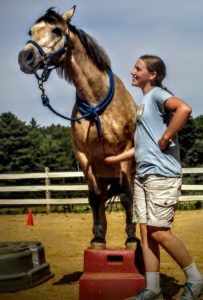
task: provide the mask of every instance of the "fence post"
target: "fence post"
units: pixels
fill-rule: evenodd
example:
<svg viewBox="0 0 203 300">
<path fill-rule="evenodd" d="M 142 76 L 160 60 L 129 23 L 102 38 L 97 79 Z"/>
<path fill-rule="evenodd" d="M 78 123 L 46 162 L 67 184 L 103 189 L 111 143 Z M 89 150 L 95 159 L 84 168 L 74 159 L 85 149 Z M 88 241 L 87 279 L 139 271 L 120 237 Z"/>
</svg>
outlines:
<svg viewBox="0 0 203 300">
<path fill-rule="evenodd" d="M 47 188 L 46 191 L 46 209 L 47 213 L 50 213 L 50 203 L 51 193 L 49 189 L 50 183 L 49 172 L 49 168 L 47 167 L 45 167 L 45 171 L 46 175 L 45 180 L 45 184 Z"/>
</svg>

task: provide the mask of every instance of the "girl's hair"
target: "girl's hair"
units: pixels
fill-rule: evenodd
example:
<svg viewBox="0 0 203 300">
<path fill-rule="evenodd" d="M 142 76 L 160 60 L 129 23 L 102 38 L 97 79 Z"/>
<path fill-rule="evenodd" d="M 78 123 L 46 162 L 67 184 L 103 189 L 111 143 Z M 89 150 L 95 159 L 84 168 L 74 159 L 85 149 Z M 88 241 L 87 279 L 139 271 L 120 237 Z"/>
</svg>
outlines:
<svg viewBox="0 0 203 300">
<path fill-rule="evenodd" d="M 166 75 L 166 68 L 165 64 L 162 59 L 158 56 L 152 55 L 144 55 L 140 57 L 141 61 L 142 59 L 146 65 L 149 72 L 155 72 L 157 73 L 156 78 L 152 81 L 152 85 L 160 87 L 166 90 L 172 94 L 165 86 L 163 86 L 162 82 L 164 79 Z"/>
</svg>

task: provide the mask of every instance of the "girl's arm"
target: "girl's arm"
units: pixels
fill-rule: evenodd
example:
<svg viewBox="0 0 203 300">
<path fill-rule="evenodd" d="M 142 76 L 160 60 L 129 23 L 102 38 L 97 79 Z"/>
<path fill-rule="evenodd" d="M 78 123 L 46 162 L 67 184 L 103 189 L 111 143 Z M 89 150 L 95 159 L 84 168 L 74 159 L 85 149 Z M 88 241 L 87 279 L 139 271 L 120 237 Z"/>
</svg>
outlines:
<svg viewBox="0 0 203 300">
<path fill-rule="evenodd" d="M 165 102 L 165 106 L 168 110 L 173 112 L 174 114 L 166 130 L 161 138 L 158 143 L 161 150 L 165 150 L 169 145 L 171 142 L 171 138 L 176 135 L 176 133 L 182 129 L 182 128 L 186 123 L 192 111 L 192 108 L 185 102 L 180 99 L 175 97 L 171 97 Z"/>
<path fill-rule="evenodd" d="M 135 149 L 134 147 L 117 155 L 107 157 L 104 159 L 105 163 L 110 164 L 117 164 L 124 161 L 131 160 L 134 156 Z"/>
</svg>

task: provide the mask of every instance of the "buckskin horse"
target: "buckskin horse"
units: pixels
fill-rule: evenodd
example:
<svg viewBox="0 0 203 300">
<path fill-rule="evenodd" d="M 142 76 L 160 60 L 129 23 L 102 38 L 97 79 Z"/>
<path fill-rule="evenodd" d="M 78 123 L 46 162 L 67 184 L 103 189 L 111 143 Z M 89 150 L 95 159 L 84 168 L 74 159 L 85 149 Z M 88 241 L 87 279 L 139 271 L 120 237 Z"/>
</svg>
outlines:
<svg viewBox="0 0 203 300">
<path fill-rule="evenodd" d="M 91 247 L 105 247 L 105 238 L 107 227 L 105 209 L 107 200 L 118 194 L 126 213 L 126 228 L 127 238 L 125 244 L 130 247 L 136 243 L 135 226 L 132 222 L 132 175 L 134 170 L 133 161 L 127 161 L 117 165 L 108 166 L 104 161 L 105 157 L 117 154 L 131 148 L 133 144 L 137 106 L 122 82 L 116 75 L 112 73 L 110 61 L 106 53 L 91 36 L 82 30 L 77 28 L 70 23 L 75 11 L 75 6 L 61 15 L 52 8 L 48 9 L 45 14 L 36 21 L 29 31 L 30 39 L 19 53 L 18 61 L 21 69 L 24 73 L 33 74 L 37 77 L 42 94 L 44 104 L 57 113 L 50 104 L 43 85 L 52 70 L 56 68 L 59 75 L 75 85 L 76 91 L 76 100 L 73 108 L 71 120 L 72 143 L 75 155 L 83 172 L 88 185 L 88 198 L 93 214 L 93 238 L 91 242 Z M 42 76 L 37 75 L 39 68 L 43 70 Z"/>
</svg>

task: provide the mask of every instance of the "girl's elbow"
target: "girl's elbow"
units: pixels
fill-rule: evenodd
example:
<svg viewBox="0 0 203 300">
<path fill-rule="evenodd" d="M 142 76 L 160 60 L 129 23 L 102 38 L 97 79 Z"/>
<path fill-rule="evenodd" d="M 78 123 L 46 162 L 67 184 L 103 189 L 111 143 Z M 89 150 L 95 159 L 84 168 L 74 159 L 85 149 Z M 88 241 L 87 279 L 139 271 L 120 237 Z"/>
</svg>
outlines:
<svg viewBox="0 0 203 300">
<path fill-rule="evenodd" d="M 188 108 L 188 114 L 191 115 L 192 113 L 192 107 L 190 105 Z"/>
<path fill-rule="evenodd" d="M 189 117 L 191 115 L 192 111 L 192 107 L 189 105 L 185 105 L 184 107 L 184 111 L 187 116 Z"/>
</svg>

